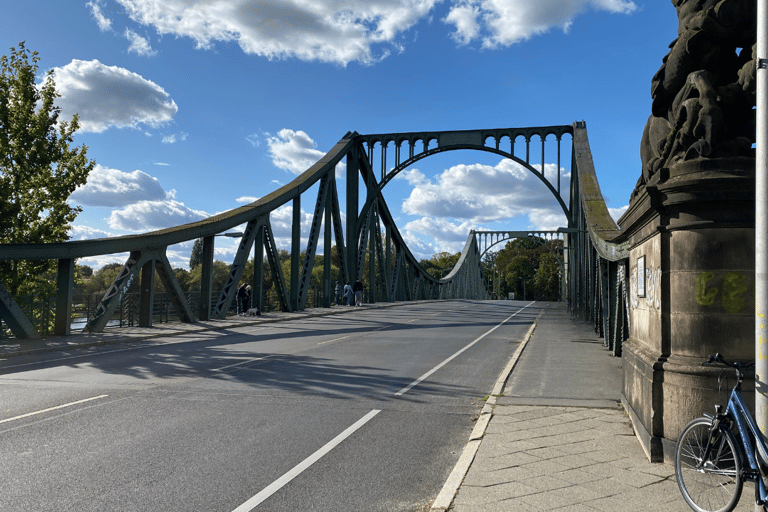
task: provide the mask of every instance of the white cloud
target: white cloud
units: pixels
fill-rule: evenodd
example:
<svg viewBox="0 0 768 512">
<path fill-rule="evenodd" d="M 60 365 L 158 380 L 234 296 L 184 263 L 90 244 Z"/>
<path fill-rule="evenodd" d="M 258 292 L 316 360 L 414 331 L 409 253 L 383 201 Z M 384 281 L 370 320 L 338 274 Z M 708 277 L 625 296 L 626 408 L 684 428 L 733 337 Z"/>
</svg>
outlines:
<svg viewBox="0 0 768 512">
<path fill-rule="evenodd" d="M 560 206 L 549 190 L 529 171 L 513 161 L 504 159 L 494 166 L 478 164 L 453 166 L 431 179 L 415 168 L 405 171 L 402 176 L 414 188 L 402 205 L 403 213 L 421 217 L 404 225 L 404 237 L 412 251 L 420 257 L 430 257 L 436 253 L 445 251 L 453 253 L 462 250 L 471 229 L 481 230 L 483 223 L 522 218 L 528 220 L 528 229 L 551 230 L 567 226 L 567 222 Z M 561 190 L 568 191 L 570 174 L 563 172 L 561 176 Z M 557 168 L 555 164 L 545 164 L 545 176 L 555 176 Z"/>
<path fill-rule="evenodd" d="M 110 127 L 129 127 L 136 128 L 142 124 L 157 127 L 170 122 L 179 109 L 166 91 L 158 85 L 126 69 L 115 66 L 107 66 L 96 60 L 90 61 L 74 60 L 62 68 L 54 68 L 54 79 L 61 97 L 57 103 L 62 109 L 63 118 L 67 119 L 76 113 L 80 115 L 81 130 L 85 132 L 102 132 Z"/>
<path fill-rule="evenodd" d="M 283 248 L 290 250 L 292 237 L 293 213 L 293 208 L 291 204 L 287 204 L 271 212 L 270 217 L 270 221 L 277 246 Z M 302 246 L 306 247 L 307 238 L 306 237 L 311 229 L 312 215 L 302 209 L 300 216 L 300 222 L 302 237 Z"/>
<path fill-rule="evenodd" d="M 113 210 L 108 220 L 109 226 L 113 229 L 136 232 L 141 232 L 172 227 L 204 219 L 210 216 L 206 212 L 192 209 L 173 199 L 167 199 L 156 201 L 141 201 L 127 206 L 118 210 Z"/>
<path fill-rule="evenodd" d="M 73 225 L 70 229 L 70 240 L 87 240 L 105 238 L 116 236 L 115 234 L 104 230 L 83 225 Z"/>
<path fill-rule="evenodd" d="M 561 209 L 549 190 L 528 170 L 511 160 L 503 159 L 495 166 L 478 164 L 453 166 L 431 181 L 416 169 L 408 171 L 405 177 L 414 188 L 410 195 L 403 203 L 403 211 L 408 214 L 440 218 L 467 219 L 475 223 L 515 218 L 541 208 L 541 204 L 551 204 L 551 211 L 563 213 Z M 556 164 L 545 164 L 545 173 L 548 177 L 556 174 Z M 569 190 L 568 180 L 570 175 L 562 174 L 561 190 Z M 563 215 L 562 225 L 566 221 Z"/>
<path fill-rule="evenodd" d="M 275 137 L 269 136 L 267 140 L 269 148 L 269 153 L 275 166 L 298 175 L 302 173 L 319 160 L 325 153 L 316 149 L 316 143 L 304 131 L 296 131 L 288 129 L 281 129 Z"/>
<path fill-rule="evenodd" d="M 455 4 L 443 21 L 456 26 L 456 30 L 452 35 L 453 39 L 462 44 L 467 44 L 479 36 L 480 28 L 480 24 L 478 19 L 480 12 L 479 6 L 475 5 L 471 2 L 464 2 Z"/>
<path fill-rule="evenodd" d="M 150 201 L 166 199 L 167 195 L 157 179 L 139 170 L 128 173 L 115 169 L 111 169 L 97 164 L 91 172 L 85 185 L 77 188 L 72 194 L 69 199 L 74 202 L 88 206 L 120 207 L 141 201 Z"/>
<path fill-rule="evenodd" d="M 173 144 L 179 141 L 186 141 L 187 137 L 188 137 L 188 133 L 182 132 L 178 134 L 173 134 L 166 136 L 162 138 L 161 142 L 165 144 Z"/>
<path fill-rule="evenodd" d="M 103 32 L 111 30 L 111 20 L 104 15 L 101 10 L 102 6 L 102 2 L 98 0 L 86 2 L 86 6 L 90 8 L 91 13 L 99 28 Z"/>
<path fill-rule="evenodd" d="M 418 250 L 422 257 L 430 257 L 434 254 L 441 252 L 455 253 L 462 250 L 472 229 L 481 229 L 478 225 L 470 221 L 454 222 L 444 218 L 424 217 L 407 223 L 404 227 L 406 240 L 409 244 L 409 249 L 414 253 Z M 416 242 L 416 250 L 410 246 L 411 240 Z M 427 243 L 422 239 L 427 236 L 431 243 Z M 432 252 L 425 252 L 428 248 Z"/>
<path fill-rule="evenodd" d="M 388 56 L 390 48 L 373 48 L 378 45 L 387 45 L 399 50 L 398 37 L 427 15 L 440 0 L 347 0 L 343 2 L 332 0 L 317 0 L 310 2 L 299 0 L 268 1 L 264 0 L 164 0 L 117 0 L 133 20 L 144 25 L 151 25 L 161 34 L 170 34 L 194 39 L 198 48 L 208 48 L 218 41 L 226 42 L 234 41 L 247 53 L 259 55 L 271 59 L 297 58 L 303 60 L 329 62 L 345 65 L 354 61 L 369 64 Z"/>
<path fill-rule="evenodd" d="M 236 199 L 234 200 L 238 203 L 242 203 L 249 204 L 258 200 L 260 198 L 248 196 L 243 196 Z"/>
<path fill-rule="evenodd" d="M 152 48 L 148 38 L 143 37 L 130 29 L 126 28 L 124 36 L 130 43 L 128 48 L 128 52 L 134 52 L 141 56 L 153 56 L 157 54 L 157 51 Z"/>
<path fill-rule="evenodd" d="M 617 208 L 608 208 L 609 213 L 614 220 L 614 221 L 618 221 L 618 220 L 627 210 L 629 205 L 627 205 Z"/>
<path fill-rule="evenodd" d="M 482 47 L 493 48 L 510 45 L 550 31 L 553 28 L 561 28 L 566 32 L 577 16 L 588 9 L 602 10 L 610 12 L 628 14 L 638 9 L 637 5 L 629 0 L 538 0 L 534 2 L 527 0 L 458 0 L 454 4 L 443 21 L 448 24 L 453 25 L 456 29 L 452 36 L 458 42 L 466 44 L 478 38 L 482 40 Z"/>
</svg>

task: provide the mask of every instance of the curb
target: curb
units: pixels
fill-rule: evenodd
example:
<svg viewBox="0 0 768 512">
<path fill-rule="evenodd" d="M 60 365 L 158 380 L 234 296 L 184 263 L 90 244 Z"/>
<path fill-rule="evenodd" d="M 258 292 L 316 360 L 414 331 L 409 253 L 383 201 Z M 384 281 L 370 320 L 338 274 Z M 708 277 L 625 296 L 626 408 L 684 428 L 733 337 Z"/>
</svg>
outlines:
<svg viewBox="0 0 768 512">
<path fill-rule="evenodd" d="M 497 380 L 489 397 L 484 406 L 471 434 L 468 442 L 455 466 L 431 507 L 429 512 L 444 512 L 449 509 L 460 486 L 467 474 L 479 448 L 488 425 L 493 415 L 493 410 L 497 400 L 497 396 L 500 395 L 506 382 L 532 335 L 541 317 L 549 306 L 548 304 L 538 315 Z"/>
</svg>

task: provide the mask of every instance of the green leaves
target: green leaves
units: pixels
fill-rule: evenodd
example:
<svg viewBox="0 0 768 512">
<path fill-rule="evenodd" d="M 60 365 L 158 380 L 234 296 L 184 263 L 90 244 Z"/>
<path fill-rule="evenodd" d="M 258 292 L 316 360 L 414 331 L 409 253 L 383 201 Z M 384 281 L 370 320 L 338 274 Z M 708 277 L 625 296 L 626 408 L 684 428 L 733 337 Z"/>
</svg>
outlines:
<svg viewBox="0 0 768 512">
<path fill-rule="evenodd" d="M 79 125 L 77 114 L 69 122 L 63 120 L 59 123 L 60 110 L 53 102 L 60 96 L 56 91 L 52 73 L 48 72 L 42 84 L 36 84 L 39 58 L 37 52 L 29 52 L 22 41 L 17 48 L 11 48 L 10 56 L 0 56 L 0 243 L 29 243 L 60 242 L 68 240 L 69 225 L 82 209 L 67 203 L 68 196 L 79 186 L 84 184 L 95 163 L 87 158 L 87 146 L 70 148 Z M 50 280 L 41 278 L 46 271 L 53 272 L 49 262 L 35 262 L 19 261 L 0 265 L 0 279 L 13 295 L 51 288 Z"/>
</svg>

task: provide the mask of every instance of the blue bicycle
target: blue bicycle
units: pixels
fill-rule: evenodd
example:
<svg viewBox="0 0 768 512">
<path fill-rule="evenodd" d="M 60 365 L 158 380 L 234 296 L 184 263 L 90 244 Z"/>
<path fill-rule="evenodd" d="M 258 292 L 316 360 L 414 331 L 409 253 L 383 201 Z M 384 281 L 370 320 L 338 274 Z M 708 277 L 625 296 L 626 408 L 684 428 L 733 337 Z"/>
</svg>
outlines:
<svg viewBox="0 0 768 512">
<path fill-rule="evenodd" d="M 733 368 L 736 374 L 736 383 L 731 392 L 725 413 L 720 405 L 715 406 L 715 415 L 707 414 L 690 422 L 680 433 L 676 447 L 675 460 L 676 479 L 684 499 L 691 508 L 699 512 L 729 512 L 735 508 L 741 495 L 744 481 L 755 482 L 755 503 L 764 507 L 768 502 L 768 493 L 764 479 L 768 473 L 768 446 L 748 408 L 741 392 L 741 386 L 744 376 L 743 370 L 755 365 L 752 363 L 729 362 L 719 354 L 710 357 L 703 365 L 723 365 Z"/>
</svg>

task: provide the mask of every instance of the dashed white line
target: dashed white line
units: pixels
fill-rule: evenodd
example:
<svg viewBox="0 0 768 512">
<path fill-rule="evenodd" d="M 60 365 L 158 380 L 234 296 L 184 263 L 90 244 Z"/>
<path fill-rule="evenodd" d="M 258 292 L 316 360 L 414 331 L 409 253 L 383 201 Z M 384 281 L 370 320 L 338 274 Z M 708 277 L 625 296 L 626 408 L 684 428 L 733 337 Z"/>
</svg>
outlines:
<svg viewBox="0 0 768 512">
<path fill-rule="evenodd" d="M 452 355 L 423 375 L 404 388 L 397 392 L 394 396 L 401 396 L 420 383 L 465 351 L 467 350 L 491 333 L 500 327 L 509 320 L 528 307 L 535 303 L 531 302 L 523 307 L 519 310 L 508 317 L 500 323 Z"/>
<path fill-rule="evenodd" d="M 271 496 L 296 477 L 315 463 L 377 415 L 381 410 L 374 409 L 329 442 L 271 484 L 263 490 L 235 509 L 233 512 L 249 512 Z"/>
<path fill-rule="evenodd" d="M 0 424 L 24 418 L 52 411 L 95 400 L 107 397 L 107 394 L 97 396 L 53 407 L 25 414 L 10 418 L 0 420 Z"/>
</svg>

